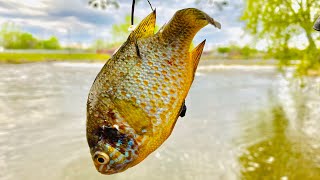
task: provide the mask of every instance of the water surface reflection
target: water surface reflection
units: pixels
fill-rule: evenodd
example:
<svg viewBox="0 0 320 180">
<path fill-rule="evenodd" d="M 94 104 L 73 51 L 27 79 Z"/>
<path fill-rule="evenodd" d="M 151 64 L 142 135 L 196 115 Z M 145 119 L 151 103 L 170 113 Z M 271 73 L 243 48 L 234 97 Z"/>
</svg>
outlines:
<svg viewBox="0 0 320 180">
<path fill-rule="evenodd" d="M 319 124 L 319 93 L 312 88 L 298 96 L 292 94 L 298 90 L 290 87 L 290 82 L 278 74 L 274 68 L 269 66 L 260 67 L 256 66 L 227 66 L 200 64 L 194 83 L 186 102 L 188 107 L 187 117 L 179 119 L 171 136 L 158 150 L 150 155 L 145 161 L 123 173 L 112 176 L 104 176 L 96 172 L 91 160 L 85 136 L 85 110 L 87 94 L 93 81 L 103 64 L 77 63 L 35 63 L 18 65 L 0 65 L 0 179 L 9 180 L 30 180 L 39 179 L 56 180 L 67 179 L 71 180 L 124 179 L 178 179 L 188 180 L 195 179 L 203 180 L 222 179 L 253 179 L 264 176 L 270 178 L 277 178 L 281 177 L 294 178 L 307 177 L 313 179 L 319 179 Z M 270 107 L 270 92 L 274 94 L 279 103 Z M 305 84 L 320 83 L 313 79 Z"/>
<path fill-rule="evenodd" d="M 320 104 L 318 90 L 314 85 L 319 81 L 316 79 L 308 80 L 309 82 L 303 87 L 297 78 L 286 81 L 283 79 L 279 82 L 286 85 L 279 87 L 277 95 L 270 95 L 270 103 L 261 110 L 251 113 L 257 115 L 253 118 L 247 115 L 246 118 L 254 119 L 256 123 L 247 131 L 243 132 L 243 137 L 245 142 L 250 142 L 244 148 L 243 152 L 238 159 L 241 164 L 241 179 L 320 179 L 320 128 L 319 124 L 320 116 Z"/>
</svg>

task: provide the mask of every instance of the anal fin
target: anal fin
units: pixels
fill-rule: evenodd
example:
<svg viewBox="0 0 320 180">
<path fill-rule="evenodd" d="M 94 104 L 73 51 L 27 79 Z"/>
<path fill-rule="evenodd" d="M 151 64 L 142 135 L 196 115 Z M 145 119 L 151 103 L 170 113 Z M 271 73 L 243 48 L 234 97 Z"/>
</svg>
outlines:
<svg viewBox="0 0 320 180">
<path fill-rule="evenodd" d="M 191 56 L 193 63 L 194 70 L 196 70 L 200 60 L 203 50 L 203 49 L 205 45 L 206 40 L 204 40 L 204 41 L 200 43 L 197 47 L 192 50 L 191 55 Z"/>
<path fill-rule="evenodd" d="M 199 44 L 196 48 L 194 48 L 190 54 L 192 63 L 193 63 L 193 72 L 194 74 L 196 70 L 200 60 L 205 44 L 206 40 L 205 40 Z"/>
</svg>

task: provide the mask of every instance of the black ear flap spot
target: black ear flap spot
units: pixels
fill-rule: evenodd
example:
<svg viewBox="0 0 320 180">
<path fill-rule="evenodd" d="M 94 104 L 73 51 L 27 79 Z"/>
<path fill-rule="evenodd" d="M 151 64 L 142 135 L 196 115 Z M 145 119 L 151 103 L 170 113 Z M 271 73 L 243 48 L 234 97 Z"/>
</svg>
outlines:
<svg viewBox="0 0 320 180">
<path fill-rule="evenodd" d="M 112 127 L 102 126 L 103 127 L 99 128 L 98 132 L 99 140 L 103 140 L 102 139 L 106 140 L 110 143 L 115 143 L 120 139 L 124 139 L 125 137 L 125 135 L 120 133 L 116 128 Z"/>
<path fill-rule="evenodd" d="M 186 114 L 187 108 L 185 104 L 185 99 L 180 109 L 179 114 L 180 117 L 184 117 Z"/>
<path fill-rule="evenodd" d="M 125 153 L 128 149 L 137 149 L 137 145 L 132 135 L 127 134 L 120 132 L 118 128 L 114 127 L 107 126 L 104 126 L 100 127 L 97 133 L 98 138 L 99 136 L 99 141 L 102 141 L 105 145 L 106 143 L 115 148 L 121 153 Z"/>
</svg>

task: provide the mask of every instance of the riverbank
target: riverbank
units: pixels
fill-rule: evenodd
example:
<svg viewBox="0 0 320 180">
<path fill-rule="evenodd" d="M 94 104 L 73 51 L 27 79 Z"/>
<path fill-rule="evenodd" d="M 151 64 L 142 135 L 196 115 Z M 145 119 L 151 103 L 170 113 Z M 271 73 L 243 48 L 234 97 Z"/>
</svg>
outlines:
<svg viewBox="0 0 320 180">
<path fill-rule="evenodd" d="M 94 61 L 105 61 L 110 58 L 110 55 L 104 54 L 93 54 L 75 53 L 65 54 L 45 53 L 16 53 L 0 53 L 0 63 L 11 64 L 20 64 L 25 63 L 40 62 L 61 61 L 89 61 L 87 62 Z"/>
<path fill-rule="evenodd" d="M 103 62 L 110 58 L 110 55 L 106 54 L 84 53 L 39 53 L 0 53 L 0 63 L 13 64 L 18 64 L 36 62 L 47 62 L 56 61 L 77 62 Z M 216 59 L 211 57 L 210 60 L 207 56 L 203 56 L 201 62 L 205 64 L 207 63 L 219 65 L 277 65 L 278 61 L 276 60 L 253 59 L 239 59 L 235 60 L 231 59 Z"/>
<path fill-rule="evenodd" d="M 69 62 L 107 62 L 105 61 L 111 57 L 107 54 L 83 53 L 79 52 L 74 53 L 75 52 L 71 53 L 0 53 L 0 64 L 21 64 L 25 63 L 46 62 L 58 61 Z M 213 65 L 222 65 L 227 66 L 231 65 L 252 66 L 278 66 L 278 60 L 272 59 L 220 59 L 208 58 L 208 56 L 203 56 L 201 62 L 204 65 L 208 64 Z M 320 76 L 320 66 L 316 67 L 307 70 L 304 74 L 311 76 Z M 296 66 L 293 63 L 292 66 Z"/>
</svg>

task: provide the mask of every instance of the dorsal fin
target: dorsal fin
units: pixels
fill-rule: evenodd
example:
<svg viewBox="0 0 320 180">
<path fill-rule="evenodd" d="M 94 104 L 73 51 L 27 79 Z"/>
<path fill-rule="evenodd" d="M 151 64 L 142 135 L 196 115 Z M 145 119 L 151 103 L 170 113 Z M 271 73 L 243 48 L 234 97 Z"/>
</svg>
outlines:
<svg viewBox="0 0 320 180">
<path fill-rule="evenodd" d="M 205 45 L 206 40 L 205 40 L 199 44 L 196 48 L 194 48 L 190 54 L 192 63 L 193 63 L 194 72 L 194 74 L 196 70 L 200 60 L 203 50 L 203 49 Z"/>
<path fill-rule="evenodd" d="M 134 40 L 141 38 L 145 38 L 154 35 L 155 26 L 156 20 L 156 10 L 154 10 L 154 11 L 141 21 L 140 23 L 131 33 L 129 37 L 129 39 L 136 39 Z"/>
</svg>

